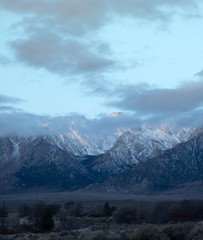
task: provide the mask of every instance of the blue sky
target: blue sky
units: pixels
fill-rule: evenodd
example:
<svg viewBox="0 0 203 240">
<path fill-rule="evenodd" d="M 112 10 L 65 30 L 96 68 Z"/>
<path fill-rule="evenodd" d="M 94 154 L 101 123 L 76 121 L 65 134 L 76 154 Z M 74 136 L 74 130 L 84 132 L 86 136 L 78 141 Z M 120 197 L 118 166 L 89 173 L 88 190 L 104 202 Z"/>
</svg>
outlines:
<svg viewBox="0 0 203 240">
<path fill-rule="evenodd" d="M 102 0 L 38 0 L 34 1 L 26 0 L 0 0 L 0 12 L 1 16 L 0 29 L 1 33 L 0 48 L 0 120 L 1 123 L 7 114 L 14 120 L 17 114 L 42 117 L 44 115 L 53 117 L 71 115 L 76 113 L 84 115 L 88 118 L 102 118 L 112 112 L 122 112 L 125 116 L 127 125 L 130 119 L 136 119 L 140 123 L 144 121 L 151 123 L 172 121 L 179 125 L 187 126 L 192 125 L 202 125 L 203 92 L 203 4 L 198 0 Z"/>
</svg>

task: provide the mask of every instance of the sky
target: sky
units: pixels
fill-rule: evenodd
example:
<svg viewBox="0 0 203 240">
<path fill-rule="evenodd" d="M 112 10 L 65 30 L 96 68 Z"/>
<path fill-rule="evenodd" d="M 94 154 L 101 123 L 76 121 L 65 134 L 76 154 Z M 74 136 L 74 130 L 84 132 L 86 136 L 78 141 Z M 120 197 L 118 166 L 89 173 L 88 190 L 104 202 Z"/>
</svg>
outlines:
<svg viewBox="0 0 203 240">
<path fill-rule="evenodd" d="M 99 122 L 98 127 L 105 128 L 112 125 L 117 127 L 133 125 L 169 123 L 179 127 L 196 127 L 202 125 L 203 107 L 203 5 L 199 0 L 38 0 L 0 0 L 0 109 L 0 134 L 8 134 L 16 131 L 29 132 L 29 128 L 38 133 L 38 125 L 54 119 L 66 118 L 66 116 L 84 116 L 89 119 Z M 123 114 L 110 114 L 116 111 Z"/>
</svg>

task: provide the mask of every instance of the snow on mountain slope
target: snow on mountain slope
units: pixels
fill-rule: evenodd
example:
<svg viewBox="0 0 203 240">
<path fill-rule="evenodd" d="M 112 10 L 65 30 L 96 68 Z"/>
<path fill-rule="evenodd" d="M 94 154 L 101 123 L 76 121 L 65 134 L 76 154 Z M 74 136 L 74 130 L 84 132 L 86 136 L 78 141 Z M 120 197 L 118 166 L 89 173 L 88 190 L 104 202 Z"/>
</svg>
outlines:
<svg viewBox="0 0 203 240">
<path fill-rule="evenodd" d="M 108 132 L 102 131 L 96 127 L 92 121 L 87 119 L 83 116 L 78 116 L 74 118 L 68 118 L 57 121 L 56 120 L 51 122 L 46 125 L 47 133 L 48 136 L 51 136 L 53 142 L 59 146 L 63 150 L 74 153 L 76 155 L 82 156 L 89 155 L 96 155 L 105 153 L 107 150 L 111 149 L 118 138 L 127 132 L 132 133 L 143 145 L 147 145 L 147 149 L 151 148 L 154 151 L 156 147 L 159 149 L 163 150 L 171 148 L 176 144 L 188 140 L 193 130 L 187 129 L 183 129 L 176 131 L 171 131 L 168 126 L 164 124 L 159 126 L 144 126 L 137 128 L 116 128 Z M 155 147 L 149 145 L 151 144 L 157 146 Z M 145 150 L 148 151 L 151 155 L 151 151 Z M 127 139 L 125 142 L 127 143 Z"/>
<path fill-rule="evenodd" d="M 58 145 L 58 147 L 66 151 L 71 152 L 79 156 L 92 155 L 96 155 L 101 154 L 111 148 L 119 136 L 121 136 L 125 131 L 125 129 L 115 129 L 109 132 L 101 131 L 95 125 L 93 121 L 87 119 L 83 116 L 78 116 L 76 117 L 70 117 L 58 119 L 54 119 L 49 122 L 45 125 L 46 131 L 47 129 L 46 135 L 50 137 L 50 141 Z"/>
<path fill-rule="evenodd" d="M 168 125 L 163 125 L 159 126 L 155 126 L 151 127 L 144 126 L 139 128 L 135 128 L 128 131 L 119 137 L 111 149 L 105 152 L 103 156 L 89 163 L 88 166 L 93 171 L 101 173 L 107 177 L 121 173 L 135 165 L 137 163 L 144 160 L 152 155 L 156 155 L 157 151 L 161 151 L 173 148 L 177 144 L 188 140 L 189 136 L 191 135 L 192 131 L 188 129 L 184 129 L 179 131 L 174 132 L 170 131 Z"/>
<path fill-rule="evenodd" d="M 65 151 L 70 152 L 77 156 L 96 155 L 103 154 L 107 151 L 113 147 L 118 138 L 127 132 L 131 133 L 145 145 L 148 138 L 149 139 L 154 141 L 151 144 L 155 143 L 158 138 L 159 144 L 159 149 L 167 149 L 172 147 L 176 143 L 182 142 L 187 140 L 191 133 L 190 129 L 184 129 L 175 133 L 171 133 L 166 125 L 157 126 L 153 127 L 149 126 L 143 126 L 139 128 L 120 128 L 114 127 L 113 122 L 109 123 L 107 120 L 101 129 L 101 123 L 98 124 L 97 120 L 90 120 L 83 116 L 68 116 L 66 117 L 59 117 L 47 119 L 40 123 L 43 129 L 41 136 L 46 136 L 49 140 L 50 143 L 56 145 L 61 149 Z M 21 144 L 26 141 L 30 142 L 38 136 L 25 136 L 18 139 Z M 14 139 L 13 145 L 15 148 L 14 153 L 19 155 L 20 149 L 20 145 Z M 125 140 L 126 145 L 128 140 Z M 148 141 L 147 144 L 150 144 Z M 153 147 L 150 148 L 154 149 Z"/>
<path fill-rule="evenodd" d="M 91 191 L 117 192 L 128 193 L 144 194 L 149 193 L 156 191 L 162 191 L 175 188 L 176 187 L 180 188 L 182 184 L 192 183 L 196 181 L 203 181 L 203 132 L 197 135 L 197 136 L 185 142 L 179 144 L 173 148 L 165 151 L 160 155 L 158 157 L 152 158 L 147 161 L 143 161 L 139 163 L 134 167 L 120 175 L 113 177 L 109 179 L 103 183 L 90 185 L 86 190 Z"/>
<path fill-rule="evenodd" d="M 79 156 L 92 155 L 96 155 L 104 153 L 107 150 L 112 146 L 118 137 L 116 134 L 110 135 L 112 136 L 107 136 L 105 137 L 92 134 L 88 135 L 80 135 L 80 134 L 77 130 L 73 129 L 72 131 L 63 133 L 59 133 L 56 135 L 51 135 L 52 142 L 53 142 L 58 145 L 58 147 L 69 152 L 71 152 Z"/>
<path fill-rule="evenodd" d="M 182 129 L 179 131 L 172 131 L 166 125 L 156 126 L 143 126 L 138 128 L 116 129 L 109 131 L 105 129 L 96 129 L 94 124 L 82 116 L 81 118 L 72 119 L 74 118 L 61 119 L 64 121 L 49 122 L 44 125 L 47 133 L 40 136 L 12 136 L 0 137 L 0 178 L 6 181 L 0 180 L 1 187 L 7 182 L 10 187 L 18 183 L 17 187 L 27 186 L 27 188 L 38 186 L 56 186 L 62 189 L 76 189 L 84 186 L 90 183 L 101 181 L 130 169 L 139 162 L 160 151 L 172 148 L 178 143 L 186 141 L 191 135 L 193 131 L 189 129 Z"/>
<path fill-rule="evenodd" d="M 182 129 L 178 131 L 171 131 L 167 125 L 153 126 L 142 126 L 138 128 L 132 128 L 124 129 L 120 128 L 109 131 L 105 131 L 104 129 L 97 129 L 97 125 L 92 121 L 87 119 L 83 116 L 75 116 L 77 117 L 56 118 L 52 119 L 48 122 L 44 123 L 44 126 L 46 133 L 39 137 L 41 137 L 52 145 L 57 147 L 62 150 L 70 153 L 76 156 L 84 157 L 90 155 L 95 155 L 93 156 L 104 154 L 101 160 L 100 156 L 93 167 L 92 162 L 91 164 L 94 170 L 100 171 L 104 168 L 114 173 L 118 173 L 123 171 L 134 165 L 139 161 L 149 156 L 156 150 L 164 150 L 169 149 L 181 142 L 188 140 L 193 131 L 189 129 Z M 5 162 L 18 162 L 18 167 L 21 163 L 21 154 L 27 147 L 32 145 L 39 136 L 21 137 L 17 136 L 9 137 L 2 137 L 1 139 L 0 160 L 1 158 L 0 166 Z"/>
</svg>

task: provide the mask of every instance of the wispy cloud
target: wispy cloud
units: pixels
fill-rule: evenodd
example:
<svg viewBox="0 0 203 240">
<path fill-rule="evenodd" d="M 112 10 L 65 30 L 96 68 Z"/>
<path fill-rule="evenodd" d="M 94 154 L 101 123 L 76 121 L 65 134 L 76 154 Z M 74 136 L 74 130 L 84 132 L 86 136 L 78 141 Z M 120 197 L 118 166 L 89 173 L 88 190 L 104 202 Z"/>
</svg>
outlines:
<svg viewBox="0 0 203 240">
<path fill-rule="evenodd" d="M 8 96 L 0 94 L 0 105 L 11 104 L 15 104 L 18 103 L 26 101 L 25 100 L 18 98 Z"/>
</svg>

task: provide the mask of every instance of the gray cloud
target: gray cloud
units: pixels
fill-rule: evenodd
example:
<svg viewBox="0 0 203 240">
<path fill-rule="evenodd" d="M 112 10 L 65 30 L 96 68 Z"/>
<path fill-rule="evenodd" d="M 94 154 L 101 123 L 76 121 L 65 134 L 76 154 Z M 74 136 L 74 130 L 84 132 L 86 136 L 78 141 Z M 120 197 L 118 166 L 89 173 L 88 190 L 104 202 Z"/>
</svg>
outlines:
<svg viewBox="0 0 203 240">
<path fill-rule="evenodd" d="M 100 73 L 104 70 L 111 70 L 116 64 L 111 59 L 110 47 L 106 44 L 90 40 L 97 37 L 95 32 L 110 22 L 115 17 L 128 17 L 149 23 L 155 21 L 159 24 L 169 22 L 176 15 L 198 15 L 197 0 L 101 0 L 37 0 L 33 1 L 23 0 L 0 0 L 0 8 L 9 11 L 19 14 L 24 19 L 13 27 L 13 31 L 23 28 L 25 34 L 23 39 L 15 39 L 15 34 L 13 34 L 13 39 L 10 43 L 11 47 L 15 50 L 16 57 L 21 61 L 35 67 L 43 67 L 49 71 L 63 74 L 68 72 L 74 74 L 79 74 Z M 131 117 L 124 115 L 118 117 L 120 118 L 110 119 L 102 116 L 100 120 L 95 120 L 95 130 L 99 125 L 106 127 L 113 125 L 122 126 L 133 123 L 135 118 L 138 124 L 143 121 L 151 123 L 165 120 L 172 117 L 182 124 L 190 124 L 193 118 L 201 119 L 201 110 L 194 110 L 202 105 L 202 94 L 203 86 L 202 81 L 194 83 L 189 83 L 180 86 L 176 89 L 155 89 L 145 85 L 116 87 L 112 90 L 113 86 L 109 86 L 109 80 L 105 81 L 97 76 L 96 81 L 92 75 L 85 82 L 86 86 L 93 86 L 93 91 L 97 94 L 107 94 L 111 97 L 113 96 L 115 100 L 107 104 L 127 111 L 131 111 L 135 114 Z M 21 131 L 24 123 L 25 129 L 38 124 L 41 117 L 23 112 L 18 109 L 6 106 L 1 106 L 1 118 L 5 120 L 8 118 L 8 123 L 16 120 L 16 124 L 12 125 L 16 130 L 18 124 Z M 0 95 L 0 104 L 13 104 L 19 102 L 19 99 L 11 98 Z M 41 132 L 41 126 L 35 132 Z M 197 75 L 202 76 L 202 71 Z M 5 63 L 6 59 L 2 58 Z"/>
<path fill-rule="evenodd" d="M 14 134 L 21 136 L 33 136 L 45 134 L 46 131 L 42 125 L 40 125 L 40 117 L 33 114 L 26 113 L 21 110 L 17 109 L 12 109 L 10 108 L 9 110 L 4 108 L 5 109 L 1 108 L 0 111 L 0 125 L 1 127 L 0 132 L 0 136 L 2 136 Z"/>
<path fill-rule="evenodd" d="M 203 109 L 189 113 L 184 115 L 180 114 L 174 117 L 166 119 L 162 119 L 157 116 L 147 119 L 143 120 L 137 114 L 129 115 L 123 114 L 117 117 L 111 117 L 104 115 L 100 116 L 98 119 L 94 119 L 88 120 L 84 116 L 78 115 L 74 115 L 57 117 L 43 116 L 27 113 L 21 110 L 13 109 L 8 112 L 0 108 L 0 123 L 1 127 L 0 132 L 0 136 L 11 135 L 15 134 L 19 136 L 36 136 L 62 133 L 66 133 L 74 127 L 80 133 L 84 135 L 98 134 L 102 136 L 105 136 L 114 132 L 119 128 L 127 131 L 130 128 L 138 127 L 142 125 L 158 125 L 164 123 L 176 128 L 190 127 L 194 128 L 202 125 L 202 119 Z"/>
<path fill-rule="evenodd" d="M 36 67 L 43 67 L 50 71 L 62 74 L 68 71 L 72 73 L 97 73 L 104 69 L 107 70 L 111 69 L 115 64 L 111 59 L 110 52 L 107 53 L 109 46 L 102 43 L 96 43 L 91 40 L 94 35 L 93 31 L 98 30 L 110 22 L 115 16 L 122 17 L 129 17 L 149 22 L 154 21 L 164 22 L 168 21 L 176 14 L 190 13 L 197 12 L 196 0 L 128 0 L 127 3 L 123 0 L 67 0 L 37 0 L 33 1 L 21 0 L 0 0 L 0 7 L 5 10 L 20 14 L 24 19 L 14 26 L 14 31 L 19 28 L 22 28 L 27 36 L 25 39 L 14 39 L 11 45 L 15 50 L 18 60 L 25 62 Z M 81 36 L 81 34 L 86 34 L 86 36 Z M 89 44 L 85 41 L 89 39 Z"/>
<path fill-rule="evenodd" d="M 14 104 L 19 103 L 25 101 L 23 99 L 12 97 L 0 94 L 0 105 L 9 104 Z"/>
<path fill-rule="evenodd" d="M 10 44 L 15 50 L 17 57 L 22 61 L 36 67 L 42 67 L 50 71 L 61 73 L 65 73 L 69 72 L 74 73 L 90 73 L 98 72 L 102 70 L 107 69 L 113 66 L 113 61 L 101 55 L 101 53 L 96 49 L 100 47 L 100 44 L 93 46 L 91 44 L 82 42 L 78 40 L 66 39 L 60 38 L 58 35 L 44 31 L 42 34 L 37 34 L 27 39 L 18 40 Z"/>
<path fill-rule="evenodd" d="M 92 119 L 90 120 L 81 115 L 76 114 L 72 114 L 68 116 L 53 117 L 47 116 L 37 115 L 25 112 L 23 110 L 12 107 L 0 107 L 0 125 L 1 127 L 0 132 L 0 136 L 11 135 L 15 134 L 19 136 L 34 136 L 54 134 L 62 133 L 66 133 L 74 128 L 83 135 L 93 135 L 97 134 L 107 136 L 105 135 L 111 134 L 118 128 L 122 128 L 126 129 L 132 127 L 139 126 L 141 123 L 137 117 L 137 119 L 133 116 L 121 115 L 117 117 L 110 117 L 106 115 L 102 115 L 97 119 Z"/>
<path fill-rule="evenodd" d="M 104 1 L 96 0 L 55 0 L 51 1 L 47 0 L 42 1 L 38 0 L 28 2 L 27 0 L 0 0 L 0 6 L 4 9 L 22 14 L 32 14 L 32 15 L 48 17 L 53 19 L 52 23 L 59 24 L 69 23 L 70 29 L 82 32 L 89 29 L 97 29 L 105 24 L 113 15 L 124 16 L 128 16 L 144 20 L 169 20 L 174 14 L 181 13 L 184 11 L 190 13 L 197 10 L 196 0 L 128 0 L 127 3 L 123 0 L 102 0 Z"/>
<path fill-rule="evenodd" d="M 6 65 L 10 63 L 11 62 L 10 59 L 5 56 L 0 54 L 0 65 Z"/>
<path fill-rule="evenodd" d="M 178 126 L 176 127 L 181 127 L 185 126 L 194 127 L 192 128 L 198 127 L 203 125 L 203 119 L 202 121 L 203 112 L 203 108 L 195 110 L 186 113 L 184 114 L 180 114 L 176 116 L 175 117 L 173 120 L 174 125 Z M 172 123 L 172 118 L 171 121 Z"/>
<path fill-rule="evenodd" d="M 124 113 L 116 117 L 110 117 L 106 115 L 102 115 L 98 118 L 89 120 L 83 116 L 74 114 L 68 116 L 54 117 L 38 115 L 33 114 L 25 112 L 23 110 L 12 107 L 6 107 L 2 106 L 4 107 L 0 107 L 0 136 L 11 135 L 15 134 L 19 136 L 34 136 L 54 134 L 62 133 L 66 133 L 74 128 L 80 133 L 84 135 L 97 134 L 107 136 L 105 135 L 112 134 L 117 128 L 128 130 L 129 128 L 138 127 L 144 124 L 149 125 L 158 125 L 163 123 L 167 123 L 171 126 L 178 128 L 189 127 L 197 127 L 202 125 L 202 119 L 203 109 L 196 110 L 186 113 L 178 113 L 174 116 L 169 117 L 165 118 L 156 115 L 149 117 L 151 118 L 143 119 L 138 115 L 134 114 L 128 115 Z"/>
<path fill-rule="evenodd" d="M 190 111 L 203 105 L 203 80 L 200 81 L 192 82 L 185 83 L 174 89 L 168 89 L 150 88 L 150 86 L 145 84 L 145 85 L 124 86 L 116 91 L 120 96 L 120 100 L 108 103 L 111 105 L 118 107 L 118 106 L 123 109 L 137 112 L 143 114 L 151 114 L 162 112 L 183 112 Z"/>
<path fill-rule="evenodd" d="M 116 93 L 117 100 L 111 101 L 106 104 L 126 111 L 130 111 L 135 113 L 148 122 L 155 122 L 159 120 L 161 121 L 165 121 L 169 119 L 180 122 L 182 121 L 182 124 L 186 123 L 188 119 L 194 118 L 195 122 L 203 121 L 200 118 L 203 106 L 203 80 L 198 80 L 200 81 L 183 83 L 183 84 L 174 89 L 165 89 L 151 88 L 148 84 L 143 84 L 131 86 L 123 86 L 114 90 L 114 94 Z"/>
<path fill-rule="evenodd" d="M 201 78 L 202 76 L 203 78 L 203 70 L 201 70 L 201 71 L 195 74 L 197 76 Z"/>
<path fill-rule="evenodd" d="M 77 34 L 82 33 L 90 29 L 96 29 L 104 24 L 105 20 L 107 20 L 107 14 L 105 14 L 106 5 L 107 1 L 103 1 L 87 0 L 83 1 L 79 0 L 71 1 L 73 0 L 56 0 L 50 1 L 46 0 L 42 1 L 37 0 L 28 3 L 26 0 L 18 0 L 14 2 L 9 0 L 8 1 L 0 0 L 0 6 L 6 10 L 21 14 L 28 15 L 36 16 L 40 21 L 41 25 L 45 24 L 53 27 L 59 30 L 65 30 L 69 32 Z M 39 21 L 36 22 L 39 23 Z"/>
</svg>

